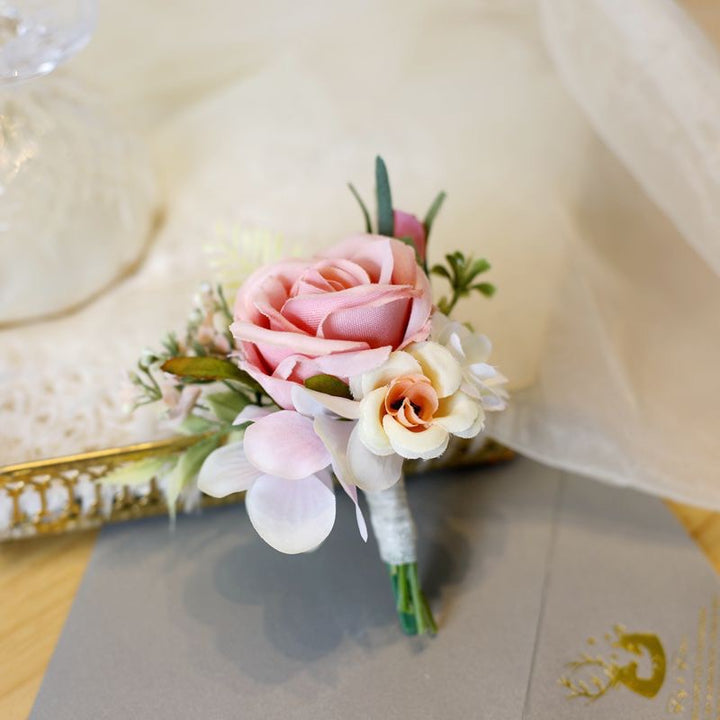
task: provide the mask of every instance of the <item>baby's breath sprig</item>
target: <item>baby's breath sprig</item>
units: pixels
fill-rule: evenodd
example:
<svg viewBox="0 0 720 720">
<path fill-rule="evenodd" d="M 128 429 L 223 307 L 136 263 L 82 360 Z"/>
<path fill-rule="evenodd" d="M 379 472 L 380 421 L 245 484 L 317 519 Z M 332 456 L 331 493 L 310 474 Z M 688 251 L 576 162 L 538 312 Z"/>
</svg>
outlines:
<svg viewBox="0 0 720 720">
<path fill-rule="evenodd" d="M 136 370 L 130 373 L 129 378 L 136 389 L 135 408 L 162 400 L 166 400 L 188 384 L 203 384 L 210 381 L 200 378 L 186 377 L 170 379 L 161 368 L 170 360 L 181 357 L 226 358 L 233 348 L 233 339 L 229 329 L 232 319 L 232 315 L 222 287 L 203 283 L 194 298 L 193 307 L 188 317 L 185 331 L 180 337 L 175 333 L 170 333 L 162 340 L 160 349 L 156 350 L 146 349 L 138 361 Z"/>
</svg>

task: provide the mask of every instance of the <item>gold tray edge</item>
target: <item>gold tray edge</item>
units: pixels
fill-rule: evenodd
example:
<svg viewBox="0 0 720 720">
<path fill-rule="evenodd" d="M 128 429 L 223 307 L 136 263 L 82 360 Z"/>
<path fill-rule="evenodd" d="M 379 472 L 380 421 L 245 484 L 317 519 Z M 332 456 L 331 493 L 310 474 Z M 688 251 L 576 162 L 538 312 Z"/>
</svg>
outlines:
<svg viewBox="0 0 720 720">
<path fill-rule="evenodd" d="M 118 487 L 108 508 L 103 507 L 101 479 L 119 465 L 151 457 L 171 456 L 184 450 L 205 436 L 176 436 L 168 439 L 14 464 L 0 467 L 0 492 L 8 496 L 12 504 L 9 527 L 0 529 L 0 542 L 96 528 L 106 523 L 156 516 L 168 512 L 168 507 L 155 479 L 151 480 L 145 492 L 139 494 L 127 487 Z M 515 455 L 512 451 L 492 439 L 482 437 L 469 440 L 454 438 L 445 454 L 439 458 L 427 461 L 406 461 L 405 472 L 408 476 L 434 471 L 480 465 L 489 465 L 510 460 Z M 201 495 L 198 502 L 202 508 L 242 502 L 244 494 L 238 493 L 221 499 Z M 77 494 L 77 485 L 81 479 L 90 482 L 94 492 L 94 502 L 87 508 L 83 507 Z M 58 512 L 50 508 L 49 491 L 53 487 L 66 493 L 65 507 Z M 37 493 L 38 510 L 32 514 L 23 510 L 22 495 L 27 491 Z M 184 510 L 182 498 L 178 503 L 178 510 Z"/>
</svg>

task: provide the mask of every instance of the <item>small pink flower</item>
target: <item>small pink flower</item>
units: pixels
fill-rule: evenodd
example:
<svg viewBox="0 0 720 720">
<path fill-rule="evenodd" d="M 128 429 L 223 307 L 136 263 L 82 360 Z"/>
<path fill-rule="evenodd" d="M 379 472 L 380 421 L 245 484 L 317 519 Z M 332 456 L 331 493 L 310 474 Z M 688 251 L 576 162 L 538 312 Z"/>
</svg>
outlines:
<svg viewBox="0 0 720 720">
<path fill-rule="evenodd" d="M 424 262 L 426 258 L 427 237 L 424 225 L 413 215 L 399 210 L 393 210 L 394 222 L 394 236 L 397 238 L 409 237 L 413 242 L 419 257 Z"/>
<path fill-rule="evenodd" d="M 251 275 L 238 293 L 235 306 L 235 322 L 230 326 L 241 352 L 241 367 L 251 374 L 282 408 L 292 409 L 291 388 L 318 374 L 330 374 L 345 380 L 368 371 L 384 362 L 392 351 L 428 337 L 432 305 L 430 284 L 427 277 L 417 264 L 413 248 L 395 239 L 365 234 L 349 238 L 312 261 L 290 260 L 263 267 Z"/>
</svg>

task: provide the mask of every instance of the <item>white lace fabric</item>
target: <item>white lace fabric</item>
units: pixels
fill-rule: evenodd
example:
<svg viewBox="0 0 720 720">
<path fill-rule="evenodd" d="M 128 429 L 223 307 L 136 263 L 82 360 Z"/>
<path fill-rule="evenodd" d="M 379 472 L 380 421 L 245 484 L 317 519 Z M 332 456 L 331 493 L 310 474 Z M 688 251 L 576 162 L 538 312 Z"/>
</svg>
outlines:
<svg viewBox="0 0 720 720">
<path fill-rule="evenodd" d="M 157 437 L 160 431 L 152 409 L 131 418 L 123 413 L 123 375 L 144 347 L 183 323 L 195 285 L 211 273 L 203 247 L 240 228 L 279 231 L 288 243 L 309 253 L 361 227 L 361 217 L 343 183 L 351 179 L 371 201 L 373 157 L 380 152 L 389 164 L 397 207 L 422 214 L 440 188 L 449 194 L 431 240 L 430 259 L 456 248 L 490 258 L 499 292 L 491 301 L 475 299 L 459 313 L 494 340 L 494 361 L 514 383 L 513 401 L 508 412 L 492 417 L 497 438 L 545 462 L 682 500 L 720 508 L 719 462 L 720 394 L 720 239 L 720 69 L 714 47 L 671 0 L 576 0 L 380 3 L 251 3 L 221 0 L 201 4 L 180 0 L 170 14 L 164 2 L 104 3 L 97 37 L 71 70 L 104 89 L 109 106 L 146 138 L 165 192 L 167 220 L 140 272 L 71 317 L 0 333 L 0 464 Z"/>
</svg>

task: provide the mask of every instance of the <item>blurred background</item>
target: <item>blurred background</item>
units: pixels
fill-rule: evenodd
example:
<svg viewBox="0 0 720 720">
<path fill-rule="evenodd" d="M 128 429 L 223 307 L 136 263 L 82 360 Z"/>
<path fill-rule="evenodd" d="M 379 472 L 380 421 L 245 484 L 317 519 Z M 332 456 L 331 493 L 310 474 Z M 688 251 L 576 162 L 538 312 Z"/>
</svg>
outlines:
<svg viewBox="0 0 720 720">
<path fill-rule="evenodd" d="M 265 233 L 281 235 L 287 249 L 315 250 L 363 226 L 346 180 L 371 196 L 373 156 L 380 152 L 389 165 L 399 207 L 420 214 L 441 188 L 450 197 L 434 231 L 430 260 L 455 247 L 490 259 L 499 293 L 491 301 L 477 300 L 461 312 L 494 340 L 494 361 L 511 380 L 515 402 L 489 431 L 504 442 L 545 462 L 684 500 L 720 508 L 718 410 L 720 222 L 720 67 L 714 42 L 720 27 L 718 8 L 711 2 L 636 2 L 631 9 L 606 0 L 374 3 L 209 2 L 106 2 L 99 3 L 96 30 L 93 3 L 72 2 L 69 17 L 82 38 L 65 46 L 62 67 L 41 78 L 3 83 L 3 194 L 0 198 L 0 396 L 3 408 L 0 462 L 18 461 L 154 438 L 162 433 L 152 415 L 127 416 L 124 376 L 141 349 L 183 322 L 196 284 L 219 277 L 234 261 L 251 263 Z"/>
</svg>

